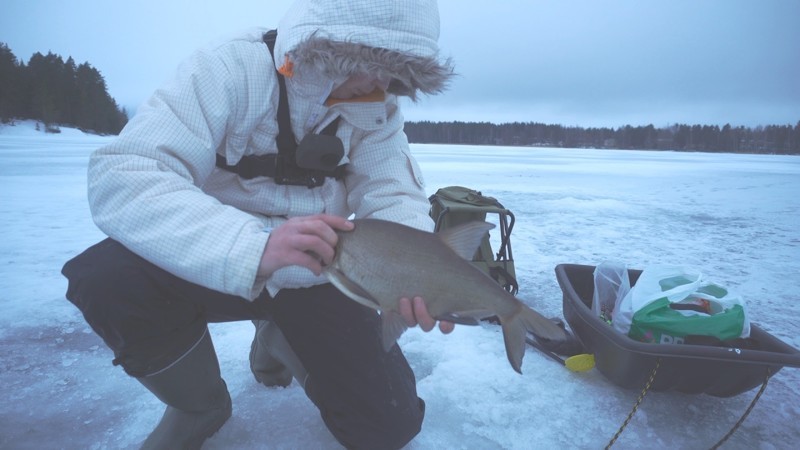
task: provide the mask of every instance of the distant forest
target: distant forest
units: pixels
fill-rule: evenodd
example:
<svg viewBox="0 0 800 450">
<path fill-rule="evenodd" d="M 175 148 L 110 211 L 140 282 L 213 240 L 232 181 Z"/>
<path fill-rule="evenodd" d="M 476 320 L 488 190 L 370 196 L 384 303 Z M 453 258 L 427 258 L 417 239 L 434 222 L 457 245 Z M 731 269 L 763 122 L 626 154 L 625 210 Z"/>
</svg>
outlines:
<svg viewBox="0 0 800 450">
<path fill-rule="evenodd" d="M 743 127 L 676 124 L 665 128 L 656 128 L 652 125 L 634 127 L 630 125 L 618 128 L 584 128 L 528 122 L 496 124 L 484 122 L 423 122 L 406 122 L 405 129 L 409 141 L 414 143 L 539 146 L 570 148 L 596 148 L 695 151 L 737 153 L 800 154 L 800 121 L 793 127 L 789 125 L 773 125 L 750 128 Z"/>
<path fill-rule="evenodd" d="M 752 128 L 744 127 L 675 124 L 665 128 L 657 128 L 652 125 L 611 128 L 587 128 L 528 122 L 495 124 L 486 122 L 422 122 L 406 122 L 405 131 L 410 142 L 417 143 L 517 146 L 540 146 L 570 148 L 599 148 L 785 154 L 800 154 L 800 121 L 795 125 L 769 125 Z M 108 93 L 105 81 L 99 71 L 86 62 L 77 66 L 71 56 L 65 61 L 60 55 L 35 53 L 27 63 L 20 62 L 5 43 L 0 42 L 0 122 L 8 123 L 16 118 L 42 121 L 46 132 L 59 132 L 59 124 L 102 134 L 118 134 L 128 121 L 128 115 Z"/>
<path fill-rule="evenodd" d="M 20 62 L 5 43 L 0 43 L 0 122 L 8 123 L 15 119 L 29 119 L 42 122 L 45 131 L 56 133 L 60 131 L 58 125 L 69 126 L 101 134 L 118 134 L 128 121 L 127 112 L 118 106 L 115 100 L 108 95 L 106 83 L 100 72 L 87 62 L 77 65 L 71 56 L 65 62 L 62 57 L 50 52 L 46 55 L 37 52 L 29 60 L 27 64 Z"/>
</svg>

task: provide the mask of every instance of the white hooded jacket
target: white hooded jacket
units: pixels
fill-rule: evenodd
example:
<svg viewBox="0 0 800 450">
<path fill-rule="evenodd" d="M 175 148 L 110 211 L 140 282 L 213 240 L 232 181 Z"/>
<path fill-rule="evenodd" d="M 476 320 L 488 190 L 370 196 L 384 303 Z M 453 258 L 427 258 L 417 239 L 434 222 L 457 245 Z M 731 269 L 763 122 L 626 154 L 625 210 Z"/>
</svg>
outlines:
<svg viewBox="0 0 800 450">
<path fill-rule="evenodd" d="M 271 229 L 291 217 L 323 213 L 332 215 L 381 218 L 428 230 L 432 228 L 422 175 L 410 152 L 395 94 L 365 101 L 326 102 L 333 86 L 357 71 L 384 70 L 397 84 L 388 91 L 414 96 L 417 90 L 431 94 L 442 90 L 453 68 L 438 61 L 439 20 L 435 0 L 356 1 L 299 0 L 279 24 L 274 62 L 261 38 L 266 29 L 252 30 L 197 52 L 180 66 L 174 79 L 152 95 L 114 142 L 97 150 L 91 157 L 88 175 L 89 202 L 95 222 L 101 230 L 147 260 L 184 279 L 215 290 L 253 299 L 266 287 L 273 296 L 282 288 L 306 287 L 327 281 L 298 266 L 283 268 L 266 280 L 255 277 Z M 340 115 L 337 134 L 345 148 L 346 177 L 339 181 L 329 178 L 319 187 L 277 185 L 272 178 L 260 177 L 247 180 L 215 166 L 216 154 L 224 155 L 229 164 L 236 164 L 244 155 L 276 153 L 278 88 L 276 66 L 285 74 L 293 130 L 298 139 L 310 132 L 317 132 Z"/>
</svg>

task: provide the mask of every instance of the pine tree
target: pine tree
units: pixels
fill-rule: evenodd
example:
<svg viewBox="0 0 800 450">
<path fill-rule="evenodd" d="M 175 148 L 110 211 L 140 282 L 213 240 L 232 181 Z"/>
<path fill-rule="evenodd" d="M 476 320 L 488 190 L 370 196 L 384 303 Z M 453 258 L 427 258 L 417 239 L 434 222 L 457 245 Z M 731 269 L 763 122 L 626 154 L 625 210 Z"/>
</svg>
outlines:
<svg viewBox="0 0 800 450">
<path fill-rule="evenodd" d="M 46 131 L 58 131 L 58 124 L 78 127 L 89 131 L 116 134 L 124 127 L 128 120 L 127 112 L 119 107 L 116 102 L 108 93 L 105 81 L 100 73 L 87 62 L 77 66 L 73 58 L 69 56 L 65 62 L 60 55 L 49 52 L 46 56 L 38 52 L 32 55 L 27 65 L 18 61 L 6 44 L 0 42 L 0 121 L 7 122 L 16 117 L 42 121 Z"/>
<path fill-rule="evenodd" d="M 0 43 L 0 122 L 7 123 L 12 120 L 19 107 L 19 90 L 20 68 L 16 57 L 5 43 Z"/>
</svg>

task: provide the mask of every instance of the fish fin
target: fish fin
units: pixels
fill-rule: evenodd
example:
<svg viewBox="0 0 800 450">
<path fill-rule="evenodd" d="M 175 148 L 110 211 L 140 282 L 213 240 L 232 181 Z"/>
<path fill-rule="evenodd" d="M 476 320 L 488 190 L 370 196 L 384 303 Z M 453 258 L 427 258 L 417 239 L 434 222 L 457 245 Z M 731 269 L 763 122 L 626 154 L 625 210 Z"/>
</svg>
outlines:
<svg viewBox="0 0 800 450">
<path fill-rule="evenodd" d="M 404 319 L 397 311 L 391 310 L 386 310 L 381 312 L 383 339 L 383 344 L 384 350 L 388 352 L 399 338 L 405 331 L 408 327 Z"/>
<path fill-rule="evenodd" d="M 445 321 L 450 322 L 455 324 L 466 325 L 478 325 L 480 321 L 476 318 L 467 316 L 465 317 L 454 314 L 443 314 L 433 318 L 438 321 Z"/>
<path fill-rule="evenodd" d="M 551 340 L 562 341 L 566 339 L 566 335 L 563 329 L 550 320 L 523 304 L 520 304 L 519 310 L 513 315 L 500 318 L 505 344 L 508 359 L 514 370 L 521 374 L 521 366 L 525 351 L 526 337 L 526 333 L 530 332 L 537 336 Z"/>
<path fill-rule="evenodd" d="M 460 311 L 448 312 L 435 317 L 433 318 L 439 321 L 446 321 L 463 325 L 477 325 L 480 323 L 480 319 L 492 316 L 492 312 L 488 310 L 480 309 L 482 310 Z"/>
<path fill-rule="evenodd" d="M 475 253 L 488 231 L 495 227 L 493 224 L 486 222 L 475 221 L 443 230 L 437 233 L 441 240 L 458 255 L 467 260 L 472 260 Z"/>
<path fill-rule="evenodd" d="M 515 317 L 510 320 L 501 321 L 507 357 L 513 369 L 517 372 L 521 374 L 521 365 L 525 350 L 525 342 L 526 332 L 521 322 L 518 318 Z"/>
<path fill-rule="evenodd" d="M 564 329 L 556 324 L 553 320 L 548 319 L 527 306 L 523 304 L 519 314 L 526 330 L 538 337 L 553 341 L 561 342 L 568 339 Z"/>
<path fill-rule="evenodd" d="M 373 309 L 379 309 L 379 304 L 368 292 L 348 278 L 340 271 L 335 269 L 327 269 L 325 273 L 330 282 L 342 292 L 353 300 L 363 305 Z"/>
</svg>

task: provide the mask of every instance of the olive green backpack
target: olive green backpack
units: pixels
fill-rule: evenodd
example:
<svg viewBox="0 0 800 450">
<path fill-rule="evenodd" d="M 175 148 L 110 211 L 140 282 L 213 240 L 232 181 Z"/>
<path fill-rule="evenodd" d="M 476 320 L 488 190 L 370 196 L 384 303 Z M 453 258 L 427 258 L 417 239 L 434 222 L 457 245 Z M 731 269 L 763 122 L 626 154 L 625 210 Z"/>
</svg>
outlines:
<svg viewBox="0 0 800 450">
<path fill-rule="evenodd" d="M 430 215 L 435 223 L 435 231 L 443 230 L 454 226 L 473 221 L 486 221 L 488 214 L 497 214 L 497 222 L 489 221 L 498 225 L 500 234 L 499 243 L 499 249 L 495 255 L 492 249 L 490 235 L 485 237 L 472 259 L 472 263 L 491 277 L 510 293 L 516 294 L 518 290 L 510 241 L 510 236 L 515 220 L 512 212 L 507 209 L 495 198 L 483 195 L 478 191 L 469 188 L 458 186 L 450 186 L 440 189 L 433 195 L 429 199 L 431 203 Z"/>
</svg>

